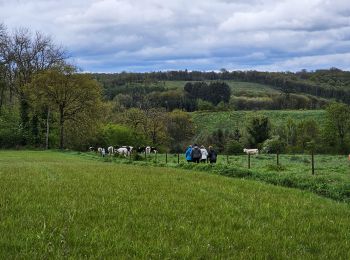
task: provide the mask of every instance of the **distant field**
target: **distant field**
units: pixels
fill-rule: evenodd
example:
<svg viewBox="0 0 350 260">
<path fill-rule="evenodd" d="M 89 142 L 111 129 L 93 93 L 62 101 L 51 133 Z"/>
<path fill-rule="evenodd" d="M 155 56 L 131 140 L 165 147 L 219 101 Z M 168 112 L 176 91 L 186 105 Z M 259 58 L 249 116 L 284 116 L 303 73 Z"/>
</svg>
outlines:
<svg viewBox="0 0 350 260">
<path fill-rule="evenodd" d="M 260 110 L 258 111 L 238 111 L 216 112 L 195 112 L 191 113 L 192 117 L 197 128 L 197 135 L 203 132 L 211 132 L 215 130 L 220 129 L 224 130 L 227 129 L 231 130 L 237 128 L 241 129 L 245 126 L 246 120 L 249 116 L 258 115 L 263 115 L 268 116 L 271 121 L 273 125 L 277 126 L 286 122 L 288 118 L 292 118 L 296 122 L 300 121 L 304 119 L 315 119 L 318 123 L 322 123 L 324 119 L 325 111 L 323 110 Z"/>
<path fill-rule="evenodd" d="M 241 82 L 229 80 L 228 81 L 224 81 L 231 87 L 232 94 L 238 96 L 265 96 L 271 94 L 275 94 L 282 93 L 279 91 L 274 89 L 270 86 L 262 84 L 245 82 Z M 187 81 L 165 81 L 165 86 L 168 88 L 183 88 Z M 208 83 L 211 81 L 207 81 Z"/>
<path fill-rule="evenodd" d="M 0 259 L 26 258 L 30 259 L 47 258 L 155 258 L 159 259 L 172 258 L 182 259 L 187 258 L 213 259 L 211 258 L 270 259 L 350 259 L 350 223 L 348 217 L 350 213 L 349 205 L 322 198 L 306 192 L 278 187 L 257 182 L 230 178 L 192 171 L 158 167 L 126 165 L 100 162 L 88 154 L 50 152 L 8 151 L 0 151 Z"/>
</svg>

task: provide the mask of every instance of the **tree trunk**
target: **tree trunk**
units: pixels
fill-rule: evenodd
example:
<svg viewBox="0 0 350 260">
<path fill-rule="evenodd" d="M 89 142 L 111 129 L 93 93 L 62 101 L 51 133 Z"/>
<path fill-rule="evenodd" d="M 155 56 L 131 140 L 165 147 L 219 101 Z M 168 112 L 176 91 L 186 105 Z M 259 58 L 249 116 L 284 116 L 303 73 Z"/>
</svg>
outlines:
<svg viewBox="0 0 350 260">
<path fill-rule="evenodd" d="M 50 149 L 49 148 L 49 122 L 50 114 L 50 110 L 49 107 L 47 113 L 46 128 L 46 150 Z"/>
<path fill-rule="evenodd" d="M 63 107 L 60 107 L 60 149 L 63 150 L 64 146 L 64 111 Z"/>
</svg>

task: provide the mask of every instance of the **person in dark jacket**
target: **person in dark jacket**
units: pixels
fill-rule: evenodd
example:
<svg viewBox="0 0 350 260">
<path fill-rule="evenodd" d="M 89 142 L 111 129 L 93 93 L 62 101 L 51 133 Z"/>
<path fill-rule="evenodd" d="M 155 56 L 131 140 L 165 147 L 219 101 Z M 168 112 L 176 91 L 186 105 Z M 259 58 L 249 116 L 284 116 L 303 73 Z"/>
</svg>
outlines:
<svg viewBox="0 0 350 260">
<path fill-rule="evenodd" d="M 193 146 L 191 153 L 192 161 L 198 163 L 200 162 L 202 155 L 201 151 L 197 144 L 194 144 L 194 148 Z"/>
<path fill-rule="evenodd" d="M 193 146 L 189 145 L 185 153 L 185 155 L 187 162 L 192 162 L 191 151 L 192 153 L 192 147 Z"/>
<path fill-rule="evenodd" d="M 217 159 L 217 153 L 213 148 L 212 146 L 209 146 L 209 150 L 208 157 L 209 161 L 211 164 L 216 163 Z"/>
</svg>

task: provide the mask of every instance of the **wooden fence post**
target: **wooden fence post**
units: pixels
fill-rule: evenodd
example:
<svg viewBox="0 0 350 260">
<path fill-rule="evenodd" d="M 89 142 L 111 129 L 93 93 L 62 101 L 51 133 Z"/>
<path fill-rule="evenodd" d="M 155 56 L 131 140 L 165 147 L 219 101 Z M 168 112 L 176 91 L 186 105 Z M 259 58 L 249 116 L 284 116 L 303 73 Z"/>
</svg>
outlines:
<svg viewBox="0 0 350 260">
<path fill-rule="evenodd" d="M 178 154 L 178 163 L 179 165 L 180 157 L 179 152 Z"/>
<path fill-rule="evenodd" d="M 315 173 L 314 162 L 314 152 L 312 149 L 311 154 L 312 159 L 311 157 L 312 161 L 311 159 L 312 169 L 312 175 L 316 174 Z"/>
<path fill-rule="evenodd" d="M 251 166 L 250 163 L 250 153 L 248 153 L 248 168 L 249 170 Z"/>
<path fill-rule="evenodd" d="M 167 151 L 165 155 L 166 157 L 165 156 L 166 163 L 167 165 L 168 160 Z"/>
<path fill-rule="evenodd" d="M 279 155 L 278 151 L 276 155 L 277 161 L 277 166 L 279 166 Z"/>
<path fill-rule="evenodd" d="M 227 164 L 229 164 L 229 155 L 227 155 Z"/>
</svg>

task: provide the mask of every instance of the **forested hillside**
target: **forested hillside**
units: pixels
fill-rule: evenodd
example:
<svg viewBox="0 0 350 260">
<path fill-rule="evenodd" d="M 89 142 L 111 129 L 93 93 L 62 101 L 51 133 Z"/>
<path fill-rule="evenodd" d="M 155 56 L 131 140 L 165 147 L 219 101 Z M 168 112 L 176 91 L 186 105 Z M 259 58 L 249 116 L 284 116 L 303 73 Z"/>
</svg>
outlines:
<svg viewBox="0 0 350 260">
<path fill-rule="evenodd" d="M 350 104 L 350 72 L 340 70 L 335 68 L 327 70 L 318 70 L 310 72 L 304 70 L 295 73 L 289 72 L 269 72 L 247 71 L 234 71 L 230 72 L 223 69 L 219 72 L 181 71 L 155 72 L 147 73 L 125 73 L 127 72 L 112 74 L 94 74 L 94 77 L 104 86 L 106 98 L 113 99 L 118 88 L 122 86 L 140 84 L 147 86 L 154 86 L 155 84 L 163 87 L 163 90 L 167 89 L 167 81 L 181 81 L 182 86 L 189 81 L 216 81 L 221 80 L 225 81 L 248 82 L 266 85 L 287 95 L 296 94 L 306 94 L 311 96 L 337 100 Z"/>
</svg>

